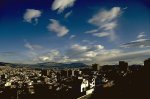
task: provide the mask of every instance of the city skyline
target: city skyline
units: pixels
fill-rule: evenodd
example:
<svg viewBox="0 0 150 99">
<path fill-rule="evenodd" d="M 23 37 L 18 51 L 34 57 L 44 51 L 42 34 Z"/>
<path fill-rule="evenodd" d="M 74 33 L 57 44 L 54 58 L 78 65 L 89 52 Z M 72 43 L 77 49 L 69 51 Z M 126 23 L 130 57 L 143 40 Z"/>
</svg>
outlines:
<svg viewBox="0 0 150 99">
<path fill-rule="evenodd" d="M 124 60 L 130 63 L 141 64 L 146 58 L 150 57 L 150 17 L 150 1 L 146 0 L 134 0 L 130 1 L 126 0 L 85 0 L 42 0 L 44 1 L 36 0 L 11 0 L 2 0 L 0 3 L 0 47 L 0 61 L 18 63 L 27 63 L 50 62 L 61 62 L 65 63 L 72 62 L 81 62 L 89 64 L 93 63 L 106 64 L 116 63 L 120 60 Z M 129 60 L 132 59 L 132 61 Z"/>
</svg>

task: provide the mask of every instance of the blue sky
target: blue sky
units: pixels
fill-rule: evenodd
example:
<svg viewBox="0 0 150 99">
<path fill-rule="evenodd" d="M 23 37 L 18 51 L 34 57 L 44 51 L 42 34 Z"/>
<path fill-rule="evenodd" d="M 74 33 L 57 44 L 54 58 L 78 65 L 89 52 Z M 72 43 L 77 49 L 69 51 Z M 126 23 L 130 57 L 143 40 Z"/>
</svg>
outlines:
<svg viewBox="0 0 150 99">
<path fill-rule="evenodd" d="M 0 61 L 18 63 L 27 63 L 50 62 L 81 62 L 89 64 L 93 63 L 106 64 L 113 64 L 120 60 L 124 60 L 129 62 L 131 64 L 135 63 L 136 64 L 142 63 L 142 61 L 150 56 L 150 49 L 149 51 L 150 43 L 150 0 L 41 0 L 1 0 L 0 3 Z"/>
</svg>

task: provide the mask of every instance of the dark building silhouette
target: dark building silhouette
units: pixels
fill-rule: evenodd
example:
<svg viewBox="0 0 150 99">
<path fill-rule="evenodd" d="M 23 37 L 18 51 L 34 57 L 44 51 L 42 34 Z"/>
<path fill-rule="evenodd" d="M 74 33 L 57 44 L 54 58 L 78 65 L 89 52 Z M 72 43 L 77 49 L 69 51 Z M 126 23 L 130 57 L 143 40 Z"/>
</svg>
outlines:
<svg viewBox="0 0 150 99">
<path fill-rule="evenodd" d="M 122 71 L 127 71 L 128 65 L 128 63 L 124 61 L 119 61 L 119 64 L 118 69 Z"/>
<path fill-rule="evenodd" d="M 150 67 L 150 58 L 144 61 L 144 66 L 148 67 L 149 65 Z"/>
<path fill-rule="evenodd" d="M 101 67 L 97 64 L 92 64 L 92 68 L 94 71 L 98 71 L 100 68 Z"/>
<path fill-rule="evenodd" d="M 150 68 L 150 58 L 144 61 L 144 66 L 143 71 L 146 75 L 147 77 L 150 73 L 149 74 Z"/>
<path fill-rule="evenodd" d="M 61 76 L 64 77 L 68 77 L 68 70 L 61 70 Z"/>
</svg>

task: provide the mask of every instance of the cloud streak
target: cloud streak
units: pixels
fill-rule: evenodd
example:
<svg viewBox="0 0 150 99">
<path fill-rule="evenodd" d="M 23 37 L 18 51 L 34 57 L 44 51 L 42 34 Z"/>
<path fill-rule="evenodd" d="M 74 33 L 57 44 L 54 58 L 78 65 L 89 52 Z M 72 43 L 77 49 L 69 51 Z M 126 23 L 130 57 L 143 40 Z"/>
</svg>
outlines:
<svg viewBox="0 0 150 99">
<path fill-rule="evenodd" d="M 115 55 L 108 54 L 110 55 L 104 54 L 106 55 L 100 55 L 94 58 L 96 59 L 93 60 L 98 61 L 105 63 L 109 63 L 113 62 L 113 63 L 118 61 L 121 60 L 128 60 L 132 59 L 132 61 L 137 60 L 142 60 L 140 59 L 150 57 L 150 50 L 142 50 L 140 51 L 135 51 L 127 52 L 123 52 L 121 51 L 117 53 L 112 53 Z M 139 63 L 140 61 L 139 62 L 137 61 L 135 62 Z"/>
<path fill-rule="evenodd" d="M 139 40 L 132 41 L 121 45 L 120 47 L 125 48 L 145 48 L 150 47 L 150 39 L 137 39 Z"/>
<path fill-rule="evenodd" d="M 53 4 L 52 5 L 52 10 L 58 10 L 59 13 L 63 12 L 66 8 L 71 7 L 73 6 L 76 0 L 54 0 Z"/>
<path fill-rule="evenodd" d="M 68 29 L 64 26 L 59 23 L 59 21 L 52 19 L 50 19 L 51 23 L 47 26 L 48 31 L 56 33 L 58 37 L 62 37 L 66 35 L 69 31 L 69 29 Z"/>
<path fill-rule="evenodd" d="M 64 18 L 68 18 L 72 13 L 72 11 L 68 12 L 67 12 L 64 17 Z"/>
<path fill-rule="evenodd" d="M 121 16 L 121 12 L 122 12 L 120 7 L 113 7 L 112 9 L 108 10 L 104 10 L 100 11 L 91 18 L 88 20 L 88 24 L 89 23 L 98 27 L 99 28 L 92 30 L 84 32 L 87 33 L 91 33 L 95 36 L 100 37 L 109 37 L 111 41 L 114 41 L 117 37 L 116 32 L 115 34 L 115 30 L 118 24 L 117 25 L 117 21 L 120 14 Z"/>
</svg>

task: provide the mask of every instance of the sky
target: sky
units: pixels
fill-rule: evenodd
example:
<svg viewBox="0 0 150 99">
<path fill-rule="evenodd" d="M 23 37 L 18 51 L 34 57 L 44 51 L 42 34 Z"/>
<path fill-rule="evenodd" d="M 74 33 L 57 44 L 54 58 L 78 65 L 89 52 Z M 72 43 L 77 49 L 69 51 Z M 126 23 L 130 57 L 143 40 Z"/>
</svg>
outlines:
<svg viewBox="0 0 150 99">
<path fill-rule="evenodd" d="M 101 65 L 106 64 L 115 64 L 122 60 L 129 62 L 129 64 L 142 64 L 145 59 L 150 57 L 150 0 L 0 0 L 0 61 L 4 62 L 19 63 L 29 63 L 54 62 L 68 63 L 73 62 L 80 62 L 88 64 L 97 63 Z"/>
</svg>

